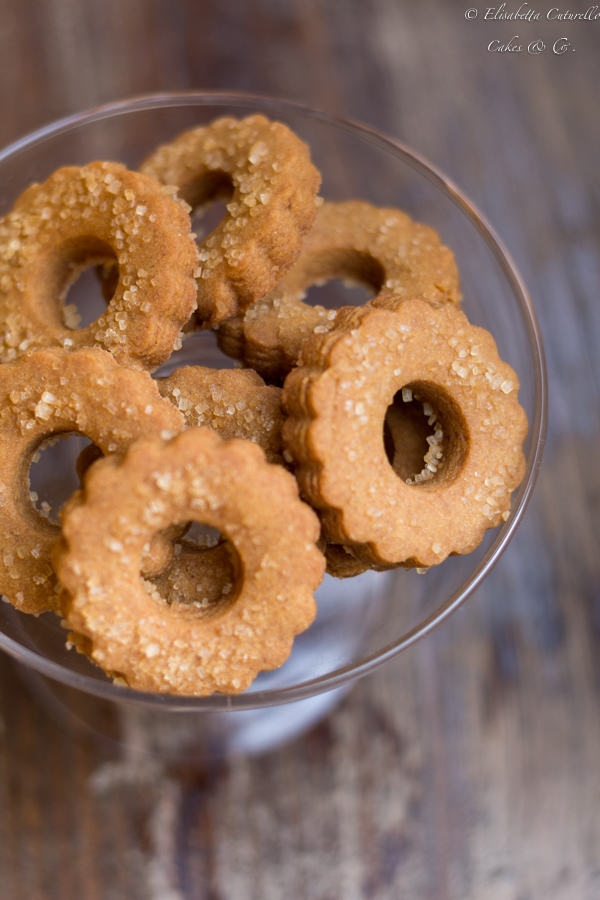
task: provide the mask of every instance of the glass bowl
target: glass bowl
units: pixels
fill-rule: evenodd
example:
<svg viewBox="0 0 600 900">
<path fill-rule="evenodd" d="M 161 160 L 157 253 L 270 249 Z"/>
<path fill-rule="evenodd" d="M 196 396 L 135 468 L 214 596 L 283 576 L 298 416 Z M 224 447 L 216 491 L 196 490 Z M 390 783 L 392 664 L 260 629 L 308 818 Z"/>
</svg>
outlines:
<svg viewBox="0 0 600 900">
<path fill-rule="evenodd" d="M 454 253 L 460 270 L 465 310 L 471 322 L 489 329 L 496 339 L 501 357 L 517 371 L 521 383 L 519 397 L 531 423 L 525 446 L 527 469 L 522 484 L 513 495 L 511 513 L 503 527 L 488 531 L 479 549 L 467 556 L 453 557 L 421 576 L 416 571 L 372 572 L 340 582 L 327 576 L 318 593 L 318 616 L 312 627 L 296 639 L 290 659 L 278 670 L 261 674 L 243 694 L 232 696 L 186 697 L 138 692 L 114 683 L 84 657 L 65 647 L 65 632 L 51 613 L 36 618 L 16 611 L 8 604 L 0 604 L 0 646 L 20 662 L 57 683 L 115 702 L 158 711 L 181 712 L 250 710 L 310 699 L 334 689 L 341 689 L 423 638 L 466 600 L 494 565 L 513 536 L 530 497 L 540 463 L 546 420 L 546 388 L 542 344 L 531 301 L 505 248 L 477 210 L 447 178 L 406 147 L 369 128 L 294 104 L 266 98 L 220 94 L 191 93 L 145 97 L 102 107 L 58 121 L 17 142 L 0 153 L 0 214 L 8 212 L 17 196 L 32 182 L 45 180 L 57 167 L 70 164 L 82 165 L 96 159 L 118 160 L 133 168 L 160 143 L 171 139 L 183 130 L 225 115 L 240 117 L 259 111 L 290 126 L 310 146 L 313 159 L 323 176 L 321 195 L 327 200 L 362 199 L 377 205 L 402 208 L 417 220 L 434 227 Z M 161 372 L 183 363 L 231 367 L 232 361 L 218 353 L 213 334 L 203 333 L 190 338 Z M 47 488 L 72 480 L 78 441 L 60 442 L 64 450 L 45 460 Z M 84 278 L 76 287 L 78 305 L 85 306 Z M 325 710 L 331 702 L 322 698 L 311 708 Z"/>
</svg>

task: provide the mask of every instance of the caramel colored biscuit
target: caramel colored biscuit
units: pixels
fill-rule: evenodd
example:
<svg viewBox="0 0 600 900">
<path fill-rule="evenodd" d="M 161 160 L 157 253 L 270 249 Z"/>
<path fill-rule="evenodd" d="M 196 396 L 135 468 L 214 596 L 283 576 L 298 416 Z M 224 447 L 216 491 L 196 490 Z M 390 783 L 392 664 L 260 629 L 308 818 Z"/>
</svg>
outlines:
<svg viewBox="0 0 600 900">
<path fill-rule="evenodd" d="M 259 672 L 280 666 L 290 654 L 294 635 L 307 628 L 316 613 L 313 593 L 323 576 L 324 560 L 316 545 L 319 529 L 317 516 L 299 500 L 295 480 L 282 467 L 268 465 L 261 450 L 249 441 L 222 441 L 210 429 L 190 428 L 169 442 L 140 440 L 122 457 L 97 461 L 87 474 L 84 489 L 77 492 L 64 508 L 62 538 L 55 551 L 54 564 L 63 589 L 62 612 L 78 636 L 77 643 L 104 670 L 120 674 L 132 688 L 192 695 L 242 692 Z M 144 546 L 158 530 L 188 519 L 217 528 L 230 543 L 237 561 L 235 581 L 225 595 L 204 605 L 197 594 L 168 603 L 152 583 L 140 579 L 140 562 Z"/>
<path fill-rule="evenodd" d="M 229 369 L 220 370 L 199 366 L 177 368 L 168 378 L 157 379 L 159 390 L 162 396 L 174 403 L 184 416 L 187 426 L 206 426 L 215 431 L 222 439 L 241 438 L 253 441 L 263 449 L 269 462 L 282 463 L 281 430 L 284 418 L 281 403 L 281 388 L 269 387 L 253 370 Z"/>
<path fill-rule="evenodd" d="M 315 198 L 320 182 L 319 172 L 311 163 L 307 146 L 283 124 L 270 121 L 260 114 L 240 120 L 225 118 L 183 134 L 167 145 L 161 147 L 144 162 L 140 169 L 166 185 L 177 186 L 180 197 L 194 210 L 219 197 L 230 198 L 224 219 L 200 244 L 200 270 L 197 277 L 198 293 L 198 327 L 211 327 L 243 310 L 267 293 L 300 255 L 303 235 L 312 227 L 316 213 Z"/>
<path fill-rule="evenodd" d="M 526 469 L 522 446 L 527 430 L 526 416 L 517 399 L 518 379 L 512 369 L 500 360 L 491 334 L 471 325 L 454 303 L 435 307 L 421 300 L 406 300 L 395 311 L 369 308 L 342 311 L 331 333 L 309 337 L 303 346 L 303 366 L 292 370 L 284 385 L 284 403 L 289 415 L 283 427 L 283 444 L 294 461 L 301 492 L 320 513 L 325 539 L 350 546 L 355 556 L 377 568 L 431 566 L 451 555 L 468 553 L 479 544 L 486 529 L 498 525 L 509 516 L 510 494 L 520 482 Z M 433 421 L 422 472 L 404 481 L 390 463 L 384 444 L 384 423 L 390 405 L 411 400 L 416 393 L 431 408 Z"/>
<path fill-rule="evenodd" d="M 96 162 L 86 166 L 59 169 L 42 185 L 34 184 L 17 199 L 13 211 L 0 221 L 0 362 L 10 362 L 32 349 L 59 345 L 70 351 L 93 346 L 110 351 L 120 364 L 151 370 L 169 358 L 182 329 L 196 308 L 194 273 L 197 267 L 197 249 L 191 234 L 189 217 L 179 203 L 164 193 L 157 181 L 114 163 Z M 99 261 L 118 261 L 118 280 L 106 311 L 92 324 L 78 330 L 75 309 L 64 304 L 67 289 L 85 267 Z"/>
<path fill-rule="evenodd" d="M 60 535 L 58 527 L 36 510 L 29 495 L 28 474 L 33 455 L 53 437 L 77 433 L 88 436 L 103 454 L 122 453 L 131 441 L 143 435 L 155 436 L 176 434 L 184 425 L 179 412 L 161 398 L 154 382 L 147 373 L 120 367 L 111 355 L 102 350 L 91 348 L 70 353 L 58 348 L 29 352 L 15 363 L 0 365 L 0 462 L 0 591 L 20 610 L 37 614 L 55 605 L 56 580 L 50 564 L 51 548 Z"/>
<path fill-rule="evenodd" d="M 395 309 L 404 299 L 424 299 L 431 303 L 459 303 L 460 296 L 458 271 L 451 251 L 440 243 L 439 237 L 433 229 L 413 221 L 400 210 L 376 207 L 360 200 L 337 203 L 325 203 L 318 212 L 316 223 L 306 238 L 301 256 L 293 267 L 267 296 L 245 312 L 222 324 L 218 333 L 219 346 L 226 354 L 244 362 L 266 378 L 283 378 L 298 362 L 303 342 L 310 334 L 327 332 L 335 325 L 336 311 L 304 303 L 305 292 L 312 285 L 337 278 L 363 283 L 377 294 L 367 305 L 379 308 Z"/>
</svg>

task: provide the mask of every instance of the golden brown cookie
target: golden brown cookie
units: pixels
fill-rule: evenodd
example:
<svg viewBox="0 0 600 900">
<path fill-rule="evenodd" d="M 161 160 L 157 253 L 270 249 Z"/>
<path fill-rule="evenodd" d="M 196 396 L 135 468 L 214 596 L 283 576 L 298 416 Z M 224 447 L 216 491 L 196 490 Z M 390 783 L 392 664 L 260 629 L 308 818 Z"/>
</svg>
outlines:
<svg viewBox="0 0 600 900">
<path fill-rule="evenodd" d="M 62 511 L 63 535 L 53 561 L 63 587 L 62 610 L 74 631 L 85 639 L 77 641 L 104 670 L 121 675 L 132 688 L 195 695 L 242 692 L 259 672 L 280 666 L 291 652 L 293 636 L 309 626 L 315 614 L 313 594 L 323 575 L 324 559 L 316 547 L 319 528 L 315 514 L 299 500 L 295 480 L 281 467 L 268 465 L 261 450 L 249 441 L 221 441 L 210 429 L 190 428 L 169 442 L 140 440 L 120 459 L 99 460 L 87 473 L 84 490 L 77 492 Z M 217 529 L 230 541 L 237 562 L 235 582 L 216 602 L 204 603 L 198 592 L 169 604 L 150 582 L 140 579 L 140 562 L 144 546 L 156 532 L 172 524 L 192 519 Z"/>
<path fill-rule="evenodd" d="M 88 436 L 103 454 L 122 453 L 131 441 L 143 435 L 168 437 L 176 433 L 184 426 L 181 414 L 160 397 L 155 383 L 147 373 L 120 367 L 111 355 L 95 347 L 70 353 L 59 348 L 29 352 L 15 363 L 0 365 L 0 539 L 0 591 L 20 610 L 37 614 L 53 607 L 56 582 L 50 563 L 51 548 L 60 535 L 58 526 L 48 521 L 48 509 L 44 514 L 37 511 L 29 494 L 29 469 L 34 454 L 55 436 L 77 433 Z"/>
<path fill-rule="evenodd" d="M 151 370 L 170 357 L 182 329 L 196 308 L 195 272 L 197 268 L 197 251 L 190 229 L 189 217 L 180 204 L 165 194 L 157 181 L 114 163 L 95 162 L 83 167 L 60 168 L 43 184 L 34 184 L 18 198 L 12 212 L 0 221 L 0 362 L 10 362 L 29 350 L 58 345 L 70 350 L 93 346 L 110 351 L 120 364 Z M 116 260 L 119 266 L 116 287 L 105 312 L 89 326 L 76 330 L 77 318 L 73 307 L 63 305 L 68 287 L 85 267 L 97 261 Z"/>
<path fill-rule="evenodd" d="M 454 303 L 435 307 L 421 300 L 406 300 L 395 311 L 369 308 L 342 311 L 331 333 L 309 337 L 302 348 L 303 365 L 289 373 L 284 386 L 284 403 L 289 415 L 283 427 L 284 446 L 293 459 L 302 493 L 320 513 L 325 537 L 332 542 L 350 545 L 354 556 L 379 568 L 435 565 L 451 554 L 467 554 L 479 544 L 486 529 L 497 525 L 509 516 L 510 495 L 524 475 L 525 463 L 522 446 L 527 430 L 526 416 L 517 399 L 518 379 L 511 367 L 501 361 L 491 334 L 471 325 Z M 394 471 L 384 447 L 384 422 L 391 404 L 412 401 L 415 392 L 431 407 L 433 418 L 424 471 L 407 482 Z"/>
<path fill-rule="evenodd" d="M 301 250 L 303 236 L 312 226 L 316 213 L 315 199 L 321 177 L 311 162 L 307 146 L 282 123 L 272 122 L 260 114 L 241 119 L 222 118 L 207 126 L 188 131 L 155 152 L 141 165 L 141 171 L 178 190 L 179 196 L 195 209 L 217 198 L 229 198 L 226 216 L 200 245 L 200 269 L 197 276 L 198 294 L 198 327 L 211 327 L 243 310 L 267 293 L 295 261 Z"/>
<path fill-rule="evenodd" d="M 245 312 L 222 324 L 218 332 L 219 346 L 226 354 L 244 362 L 266 378 L 282 378 L 297 364 L 303 342 L 309 334 L 328 332 L 335 323 L 336 311 L 304 303 L 305 292 L 312 285 L 337 278 L 363 283 L 377 294 L 368 304 L 378 308 L 394 309 L 406 298 L 420 298 L 432 303 L 458 303 L 460 299 L 459 278 L 453 255 L 432 228 L 413 221 L 401 210 L 376 207 L 359 200 L 338 203 L 326 203 L 319 209 L 315 225 L 306 237 L 301 257 L 269 294 Z"/>
<path fill-rule="evenodd" d="M 281 430 L 284 418 L 281 403 L 281 388 L 268 386 L 253 370 L 229 369 L 220 370 L 199 366 L 189 366 L 176 369 L 169 377 L 157 379 L 159 390 L 162 396 L 174 403 L 184 416 L 187 426 L 208 426 L 223 439 L 237 437 L 253 441 L 263 449 L 269 462 L 282 463 Z"/>
</svg>

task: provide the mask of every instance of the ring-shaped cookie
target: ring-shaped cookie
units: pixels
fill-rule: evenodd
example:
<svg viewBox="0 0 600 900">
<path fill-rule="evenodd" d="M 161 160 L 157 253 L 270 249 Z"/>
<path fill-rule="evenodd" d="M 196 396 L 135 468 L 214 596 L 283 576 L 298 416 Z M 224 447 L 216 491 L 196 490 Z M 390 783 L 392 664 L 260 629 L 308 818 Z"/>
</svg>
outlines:
<svg viewBox="0 0 600 900">
<path fill-rule="evenodd" d="M 131 441 L 143 435 L 168 437 L 180 431 L 183 426 L 181 414 L 160 396 L 153 380 L 147 373 L 119 366 L 111 355 L 94 347 L 70 353 L 58 348 L 29 352 L 17 362 L 0 366 L 0 540 L 0 591 L 20 610 L 37 614 L 55 606 L 56 580 L 50 564 L 51 549 L 61 532 L 34 508 L 29 492 L 29 468 L 35 452 L 54 436 L 78 433 L 89 437 L 103 454 L 122 453 Z"/>
<path fill-rule="evenodd" d="M 0 362 L 10 362 L 29 350 L 56 345 L 72 350 L 94 346 L 110 351 L 120 364 L 151 370 L 170 357 L 182 329 L 196 308 L 195 271 L 197 267 L 197 249 L 191 233 L 189 216 L 178 202 L 165 194 L 155 180 L 114 163 L 95 162 L 83 167 L 60 168 L 43 184 L 32 185 L 17 200 L 12 212 L 0 221 Z M 114 259 L 119 263 L 116 287 L 105 312 L 88 326 L 75 331 L 66 327 L 64 301 L 67 289 L 83 268 L 96 261 Z"/>
<path fill-rule="evenodd" d="M 315 284 L 338 278 L 364 284 L 377 294 L 367 305 L 378 308 L 395 309 L 404 299 L 422 299 L 432 303 L 460 303 L 459 276 L 452 252 L 440 242 L 439 236 L 432 228 L 413 221 L 407 214 L 397 209 L 376 207 L 361 200 L 337 203 L 327 202 L 318 211 L 315 225 L 306 237 L 300 258 L 269 294 L 245 312 L 222 324 L 218 332 L 219 347 L 229 356 L 241 360 L 267 379 L 283 378 L 298 362 L 303 341 L 311 334 L 328 332 L 335 323 L 336 311 L 302 302 L 307 289 Z"/>
<path fill-rule="evenodd" d="M 83 636 L 92 659 L 109 672 L 120 673 L 132 688 L 203 696 L 216 691 L 235 694 L 247 688 L 258 672 L 280 666 L 290 653 L 294 636 L 310 624 L 316 611 L 313 593 L 323 577 L 324 560 L 316 545 L 320 525 L 313 511 L 299 500 L 297 486 L 292 476 L 281 467 L 268 465 L 261 450 L 248 441 L 222 441 L 210 429 L 190 428 L 169 442 L 142 440 L 133 444 L 122 459 L 110 458 L 97 462 L 87 474 L 84 490 L 77 492 L 62 511 L 63 535 L 53 561 L 63 587 L 62 611 L 76 633 Z M 203 611 L 191 603 L 166 603 L 140 577 L 141 550 L 152 534 L 174 523 L 191 519 L 217 528 L 230 541 L 240 562 L 237 581 L 222 603 Z"/>
<path fill-rule="evenodd" d="M 210 427 L 224 440 L 236 437 L 252 441 L 258 444 L 264 451 L 268 462 L 283 464 L 281 433 L 284 417 L 281 403 L 282 389 L 266 385 L 262 378 L 250 369 L 216 369 L 199 366 L 178 367 L 169 377 L 156 379 L 161 395 L 172 402 L 180 410 L 188 427 L 199 426 Z"/>
<path fill-rule="evenodd" d="M 296 260 L 301 250 L 303 236 L 312 227 L 316 213 L 315 199 L 321 176 L 310 160 L 308 147 L 282 123 L 272 122 L 260 114 L 241 119 L 222 118 L 207 126 L 188 131 L 155 152 L 141 165 L 141 170 L 166 185 L 177 186 L 179 196 L 194 209 L 219 197 L 229 198 L 226 215 L 216 228 L 200 243 L 200 267 L 197 278 L 198 292 L 198 310 L 196 317 L 199 327 L 211 327 L 243 310 L 267 293 Z"/>
<path fill-rule="evenodd" d="M 479 544 L 486 529 L 500 524 L 508 515 L 511 491 L 519 484 L 526 466 L 521 446 L 527 431 L 527 418 L 517 399 L 518 379 L 510 366 L 500 360 L 493 337 L 483 329 L 471 325 L 454 303 L 435 308 L 421 300 L 407 300 L 395 311 L 363 308 L 342 310 L 334 329 L 326 335 L 315 335 L 307 340 L 302 351 L 304 364 L 290 373 L 284 385 L 284 404 L 290 416 L 283 425 L 283 444 L 293 457 L 302 494 L 320 512 L 324 536 L 332 542 L 350 545 L 354 555 L 377 568 L 437 565 L 450 554 L 467 554 Z M 383 434 L 386 412 L 400 391 L 415 392 L 438 411 L 433 444 L 443 441 L 443 458 L 440 465 L 431 464 L 431 479 L 414 479 L 409 485 L 396 474 L 386 455 Z"/>
</svg>

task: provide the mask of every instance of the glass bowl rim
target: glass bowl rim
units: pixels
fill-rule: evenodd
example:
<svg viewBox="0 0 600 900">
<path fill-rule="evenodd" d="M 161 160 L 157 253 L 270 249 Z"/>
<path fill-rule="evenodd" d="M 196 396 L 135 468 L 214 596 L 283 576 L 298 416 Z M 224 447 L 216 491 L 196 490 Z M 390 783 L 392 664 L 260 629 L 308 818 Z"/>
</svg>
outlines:
<svg viewBox="0 0 600 900">
<path fill-rule="evenodd" d="M 301 116 L 328 124 L 400 157 L 443 192 L 467 215 L 494 254 L 516 297 L 522 313 L 532 357 L 534 382 L 535 408 L 531 431 L 531 446 L 523 480 L 507 521 L 482 560 L 469 577 L 438 609 L 394 642 L 356 663 L 292 686 L 232 695 L 216 694 L 207 697 L 183 696 L 138 691 L 72 671 L 21 645 L 0 632 L 0 647 L 18 661 L 63 684 L 111 701 L 183 712 L 253 709 L 301 700 L 342 686 L 369 673 L 423 638 L 446 619 L 474 592 L 496 563 L 512 538 L 522 518 L 532 493 L 541 463 L 546 431 L 548 403 L 546 366 L 540 330 L 530 297 L 509 253 L 488 221 L 452 180 L 422 156 L 401 142 L 367 125 L 292 101 L 246 93 L 187 91 L 143 95 L 97 106 L 55 121 L 28 134 L 0 150 L 0 163 L 32 145 L 80 126 L 127 113 L 182 106 L 235 106 L 259 109 L 263 112 L 282 113 Z"/>
</svg>

